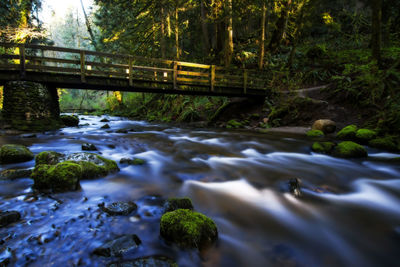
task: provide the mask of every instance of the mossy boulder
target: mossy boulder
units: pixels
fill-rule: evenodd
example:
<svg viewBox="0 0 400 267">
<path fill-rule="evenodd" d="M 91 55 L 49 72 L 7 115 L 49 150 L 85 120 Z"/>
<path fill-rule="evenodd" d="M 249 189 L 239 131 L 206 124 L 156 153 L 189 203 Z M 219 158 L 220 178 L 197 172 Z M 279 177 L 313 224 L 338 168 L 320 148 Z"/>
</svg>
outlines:
<svg viewBox="0 0 400 267">
<path fill-rule="evenodd" d="M 226 127 L 228 129 L 233 129 L 242 128 L 243 126 L 243 124 L 233 119 L 229 121 L 228 120 Z"/>
<path fill-rule="evenodd" d="M 331 142 L 315 142 L 314 144 L 313 142 L 312 149 L 313 151 L 319 153 L 324 153 L 328 154 L 332 152 L 332 151 L 336 145 L 335 143 Z"/>
<path fill-rule="evenodd" d="M 121 164 L 136 165 L 142 165 L 146 164 L 146 160 L 138 158 L 132 158 L 134 159 L 126 158 L 122 158 L 120 161 Z"/>
<path fill-rule="evenodd" d="M 395 152 L 399 150 L 398 146 L 397 146 L 394 138 L 390 136 L 386 136 L 386 137 L 377 138 L 369 141 L 368 144 L 370 146 L 376 148 L 393 152 Z"/>
<path fill-rule="evenodd" d="M 46 151 L 39 153 L 36 157 L 36 167 L 40 164 L 54 165 L 64 161 L 68 161 L 73 162 L 80 165 L 82 169 L 82 179 L 94 179 L 99 177 L 108 175 L 110 173 L 119 171 L 118 165 L 115 161 L 107 159 L 97 154 L 84 152 L 79 153 L 75 153 L 68 155 L 66 155 L 52 151 Z"/>
<path fill-rule="evenodd" d="M 65 126 L 70 127 L 74 127 L 79 125 L 79 117 L 75 115 L 61 115 L 60 118 L 62 122 L 63 122 Z"/>
<path fill-rule="evenodd" d="M 323 132 L 320 130 L 311 130 L 306 133 L 307 137 L 322 137 L 324 136 L 324 132 Z"/>
<path fill-rule="evenodd" d="M 169 198 L 166 202 L 164 206 L 164 211 L 166 212 L 170 212 L 179 209 L 186 209 L 193 210 L 194 207 L 193 206 L 191 199 L 187 197 L 183 197 L 185 198 Z"/>
<path fill-rule="evenodd" d="M 319 130 L 323 132 L 325 133 L 323 134 L 327 134 L 335 132 L 336 128 L 336 124 L 334 121 L 327 119 L 321 119 L 315 121 L 312 126 L 312 130 Z"/>
<path fill-rule="evenodd" d="M 345 141 L 340 143 L 334 148 L 333 153 L 334 155 L 338 157 L 349 158 L 354 158 L 367 157 L 368 155 L 366 149 L 362 146 L 358 144 L 351 141 Z"/>
<path fill-rule="evenodd" d="M 74 191 L 80 188 L 79 181 L 82 177 L 82 168 L 79 164 L 72 162 L 67 161 L 52 165 L 47 165 L 45 164 L 37 165 L 33 171 L 31 177 L 34 181 L 34 188 L 40 190 L 50 190 L 54 192 Z"/>
<path fill-rule="evenodd" d="M 367 129 L 358 129 L 356 133 L 356 139 L 361 142 L 364 143 L 368 143 L 368 141 L 369 141 L 376 138 L 377 134 L 375 131 Z"/>
<path fill-rule="evenodd" d="M 0 163 L 3 164 L 16 163 L 29 161 L 33 159 L 34 158 L 34 154 L 26 147 L 22 145 L 12 144 L 5 144 L 7 145 L 3 145 L 0 149 Z"/>
<path fill-rule="evenodd" d="M 356 134 L 358 129 L 356 125 L 348 125 L 339 131 L 336 136 L 338 139 L 345 140 L 353 140 L 356 138 Z"/>
<path fill-rule="evenodd" d="M 218 239 L 218 233 L 216 225 L 213 220 L 202 214 L 188 209 L 179 209 L 174 211 L 165 213 L 161 218 L 160 231 L 161 236 L 167 240 L 176 244 L 183 248 L 195 248 L 202 249 L 208 247 Z"/>
</svg>

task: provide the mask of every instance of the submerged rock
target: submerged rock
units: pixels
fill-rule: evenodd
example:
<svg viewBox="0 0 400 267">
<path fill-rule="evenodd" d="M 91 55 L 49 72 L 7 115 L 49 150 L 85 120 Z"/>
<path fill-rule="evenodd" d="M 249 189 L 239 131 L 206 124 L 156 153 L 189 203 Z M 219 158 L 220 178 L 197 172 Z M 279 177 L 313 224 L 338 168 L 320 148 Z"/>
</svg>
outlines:
<svg viewBox="0 0 400 267">
<path fill-rule="evenodd" d="M 0 172 L 0 179 L 9 179 L 11 180 L 21 178 L 30 177 L 32 172 L 32 170 L 30 169 L 7 169 Z"/>
<path fill-rule="evenodd" d="M 297 178 L 293 178 L 288 182 L 289 188 L 290 193 L 296 197 L 300 197 L 302 195 L 301 190 L 300 183 L 302 182 Z"/>
<path fill-rule="evenodd" d="M 317 130 L 321 131 L 325 134 L 327 134 L 335 132 L 336 128 L 336 124 L 334 121 L 327 119 L 321 119 L 316 121 L 315 121 L 312 126 L 312 130 Z"/>
<path fill-rule="evenodd" d="M 142 165 L 146 164 L 146 161 L 144 159 L 134 158 L 133 159 L 127 158 L 123 158 L 120 160 L 120 164 L 137 165 Z"/>
<path fill-rule="evenodd" d="M 338 144 L 333 151 L 333 155 L 338 156 L 336 157 L 350 158 L 354 158 L 367 157 L 368 155 L 366 149 L 362 146 L 356 143 L 349 141 L 345 141 Z"/>
<path fill-rule="evenodd" d="M 116 202 L 109 204 L 105 205 L 104 203 L 99 204 L 99 206 L 101 209 L 102 210 L 110 215 L 128 215 L 134 211 L 137 210 L 137 205 L 133 202 Z"/>
<path fill-rule="evenodd" d="M 119 262 L 109 264 L 108 267 L 178 267 L 177 263 L 171 259 L 167 257 L 163 256 L 147 256 L 149 257 L 144 257 L 131 260 L 130 260 Z"/>
<path fill-rule="evenodd" d="M 3 227 L 13 223 L 19 221 L 21 217 L 20 213 L 16 211 L 6 211 L 4 212 L 0 212 L 0 227 Z"/>
<path fill-rule="evenodd" d="M 115 132 L 117 133 L 121 133 L 124 134 L 128 133 L 128 130 L 124 129 L 119 129 Z"/>
<path fill-rule="evenodd" d="M 106 124 L 102 126 L 101 129 L 109 129 L 112 128 L 108 125 L 110 124 Z"/>
<path fill-rule="evenodd" d="M 141 243 L 141 241 L 137 235 L 125 235 L 117 238 L 106 243 L 100 247 L 96 248 L 93 252 L 93 254 L 94 254 L 105 257 L 110 257 L 121 256 L 125 253 L 129 251 L 137 248 Z"/>
<path fill-rule="evenodd" d="M 80 189 L 79 181 L 82 177 L 82 168 L 80 165 L 73 162 L 65 161 L 55 165 L 51 165 L 41 164 L 36 166 L 32 173 L 31 177 L 34 181 L 34 188 L 40 190 L 50 190 L 54 192 L 74 191 Z"/>
<path fill-rule="evenodd" d="M 357 130 L 358 130 L 356 125 L 348 125 L 338 132 L 336 136 L 338 139 L 347 140 L 354 140 L 356 137 Z"/>
<path fill-rule="evenodd" d="M 169 198 L 164 205 L 164 212 L 170 212 L 179 209 L 186 209 L 193 210 L 194 208 L 191 199 L 187 197 L 183 197 L 185 198 Z"/>
<path fill-rule="evenodd" d="M 34 154 L 26 147 L 22 145 L 10 144 L 5 144 L 7 145 L 3 145 L 0 149 L 0 163 L 2 164 L 17 163 L 29 161 L 33 159 L 34 158 Z"/>
<path fill-rule="evenodd" d="M 74 127 L 79 125 L 79 117 L 75 115 L 61 115 L 60 118 L 64 124 L 65 126 L 70 127 Z"/>
<path fill-rule="evenodd" d="M 82 144 L 82 150 L 87 151 L 97 151 L 97 149 L 95 145 L 94 144 L 84 143 L 86 144 Z"/>
<path fill-rule="evenodd" d="M 111 121 L 106 118 L 102 118 L 104 119 L 100 120 L 100 122 L 109 122 Z"/>
<path fill-rule="evenodd" d="M 174 211 L 165 213 L 161 218 L 160 229 L 160 233 L 163 238 L 178 245 L 183 248 L 195 248 L 202 249 L 211 245 L 218 239 L 218 233 L 216 225 L 213 220 L 202 214 L 188 209 L 179 209 Z"/>
</svg>

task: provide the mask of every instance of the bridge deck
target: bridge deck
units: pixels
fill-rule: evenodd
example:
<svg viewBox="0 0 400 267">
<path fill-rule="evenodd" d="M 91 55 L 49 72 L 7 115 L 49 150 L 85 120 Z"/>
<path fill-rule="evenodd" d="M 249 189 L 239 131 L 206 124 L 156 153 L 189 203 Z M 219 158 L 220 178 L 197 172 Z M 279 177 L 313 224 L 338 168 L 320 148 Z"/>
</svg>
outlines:
<svg viewBox="0 0 400 267">
<path fill-rule="evenodd" d="M 263 96 L 267 95 L 265 73 L 243 69 L 225 69 L 219 66 L 132 56 L 66 48 L 46 46 L 20 44 L 0 43 L 0 83 L 15 80 L 23 80 L 44 83 L 60 88 L 83 89 L 158 93 L 220 96 Z"/>
</svg>

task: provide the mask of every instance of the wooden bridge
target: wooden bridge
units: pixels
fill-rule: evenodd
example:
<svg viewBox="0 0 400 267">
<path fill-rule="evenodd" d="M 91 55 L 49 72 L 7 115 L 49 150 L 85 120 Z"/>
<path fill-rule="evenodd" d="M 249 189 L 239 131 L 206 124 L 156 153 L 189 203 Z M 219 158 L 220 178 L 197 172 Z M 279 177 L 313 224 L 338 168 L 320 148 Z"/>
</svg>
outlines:
<svg viewBox="0 0 400 267">
<path fill-rule="evenodd" d="M 134 56 L 130 55 L 116 54 L 40 45 L 0 43 L 0 84 L 14 80 L 20 80 L 37 82 L 60 88 L 84 89 L 175 94 L 222 96 L 234 96 L 259 97 L 267 94 L 265 73 L 243 69 L 228 69 L 218 66 Z"/>
</svg>

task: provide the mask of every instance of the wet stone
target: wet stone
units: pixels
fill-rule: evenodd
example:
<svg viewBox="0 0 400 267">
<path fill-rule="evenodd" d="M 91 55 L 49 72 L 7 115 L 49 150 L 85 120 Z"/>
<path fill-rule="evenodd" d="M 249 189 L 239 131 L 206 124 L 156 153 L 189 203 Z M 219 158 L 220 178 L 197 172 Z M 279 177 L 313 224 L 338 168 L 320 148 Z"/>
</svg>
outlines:
<svg viewBox="0 0 400 267">
<path fill-rule="evenodd" d="M 97 149 L 95 145 L 87 143 L 83 144 L 82 145 L 82 150 L 87 151 L 97 151 Z"/>
<path fill-rule="evenodd" d="M 148 256 L 150 257 L 137 258 L 137 259 L 120 262 L 116 262 L 114 263 L 108 264 L 108 267 L 176 267 L 178 266 L 176 262 L 169 258 L 164 256 Z"/>
<path fill-rule="evenodd" d="M 100 209 L 109 214 L 110 215 L 128 215 L 134 211 L 137 210 L 137 205 L 133 202 L 116 202 L 109 204 L 105 205 L 104 203 L 99 204 Z"/>
<path fill-rule="evenodd" d="M 128 131 L 124 129 L 120 129 L 116 131 L 116 133 L 120 133 L 124 134 L 128 133 Z"/>
<path fill-rule="evenodd" d="M 302 195 L 301 190 L 300 183 L 302 182 L 297 178 L 293 178 L 288 182 L 289 186 L 289 192 L 296 197 L 300 197 Z"/>
<path fill-rule="evenodd" d="M 21 217 L 20 213 L 16 211 L 6 211 L 4 212 L 0 212 L 0 227 L 3 227 L 13 223 L 19 221 Z"/>
<path fill-rule="evenodd" d="M 96 248 L 93 252 L 93 254 L 105 257 L 109 257 L 120 256 L 125 253 L 132 250 L 137 248 L 141 243 L 141 241 L 137 235 L 126 235 L 119 237 L 106 243 L 100 247 Z"/>
<path fill-rule="evenodd" d="M 10 180 L 22 178 L 28 177 L 31 175 L 32 171 L 31 169 L 7 169 L 0 172 L 0 180 L 4 179 L 5 180 Z"/>
<path fill-rule="evenodd" d="M 110 129 L 110 128 L 109 124 L 106 124 L 102 126 L 101 129 Z"/>
<path fill-rule="evenodd" d="M 169 198 L 166 202 L 164 206 L 164 212 L 170 212 L 179 209 L 188 209 L 193 210 L 194 207 L 190 198 L 184 197 L 186 198 Z"/>
<path fill-rule="evenodd" d="M 143 165 L 147 162 L 145 160 L 137 158 L 129 159 L 131 158 L 123 158 L 120 160 L 120 164 L 137 165 Z"/>
<path fill-rule="evenodd" d="M 100 120 L 100 122 L 109 122 L 111 121 L 106 118 L 102 118 L 104 119 Z"/>
</svg>

